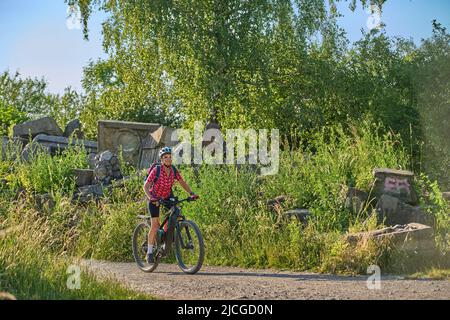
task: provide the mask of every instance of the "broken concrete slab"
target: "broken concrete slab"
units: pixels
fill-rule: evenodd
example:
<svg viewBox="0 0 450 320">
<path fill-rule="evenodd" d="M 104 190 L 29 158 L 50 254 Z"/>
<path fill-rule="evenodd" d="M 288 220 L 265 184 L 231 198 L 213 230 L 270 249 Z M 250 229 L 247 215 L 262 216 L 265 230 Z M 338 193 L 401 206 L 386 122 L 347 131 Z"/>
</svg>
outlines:
<svg viewBox="0 0 450 320">
<path fill-rule="evenodd" d="M 98 200 L 104 195 L 103 188 L 101 184 L 93 184 L 95 185 L 90 185 L 79 188 L 77 192 L 76 191 L 73 197 L 73 201 L 77 201 L 83 203 L 85 203 L 93 200 L 97 201 Z"/>
<path fill-rule="evenodd" d="M 293 209 L 285 212 L 285 214 L 288 218 L 295 217 L 301 224 L 306 225 L 310 216 L 311 216 L 311 213 L 309 209 L 301 208 L 297 208 L 299 209 Z"/>
<path fill-rule="evenodd" d="M 111 151 L 107 150 L 102 152 L 101 152 L 98 157 L 98 161 L 107 161 L 109 162 L 113 157 L 113 153 Z"/>
<path fill-rule="evenodd" d="M 13 136 L 17 137 L 28 138 L 31 136 L 33 138 L 40 134 L 45 134 L 53 136 L 62 136 L 63 132 L 62 131 L 56 122 L 52 117 L 45 117 L 35 120 L 33 120 L 18 124 L 13 127 Z"/>
<path fill-rule="evenodd" d="M 390 241 L 399 248 L 406 251 L 426 253 L 427 254 L 433 254 L 435 247 L 435 242 L 433 229 L 429 226 L 418 223 L 410 223 L 405 225 L 398 225 L 391 227 L 366 232 L 362 232 L 348 235 L 347 240 L 351 245 L 355 245 L 358 243 L 364 243 L 370 240 L 373 240 L 377 242 Z"/>
<path fill-rule="evenodd" d="M 34 142 L 30 142 L 30 143 L 26 145 L 24 149 L 22 150 L 21 155 L 22 160 L 27 161 L 29 161 L 39 153 L 51 155 L 51 151 L 50 147 Z"/>
<path fill-rule="evenodd" d="M 399 200 L 398 198 L 384 194 L 380 198 L 376 206 L 376 210 L 379 222 L 383 222 L 387 225 L 391 226 L 396 225 L 402 225 L 415 222 L 429 225 L 434 226 L 435 222 L 433 216 L 425 213 L 420 206 L 412 206 Z"/>
<path fill-rule="evenodd" d="M 95 167 L 95 158 L 97 154 L 94 152 L 90 152 L 92 153 L 89 153 L 87 157 L 88 161 L 89 169 L 94 169 Z"/>
<path fill-rule="evenodd" d="M 154 138 L 152 136 L 150 132 L 143 140 L 142 143 L 142 150 L 140 159 L 139 164 L 139 169 L 145 168 L 149 168 L 150 167 L 152 163 L 156 162 L 158 159 L 158 155 L 159 151 L 158 144 Z"/>
<path fill-rule="evenodd" d="M 70 139 L 65 137 L 59 136 L 51 136 L 44 134 L 39 134 L 25 147 L 22 153 L 22 160 L 29 161 L 31 156 L 35 154 L 39 150 L 42 152 L 52 155 L 54 155 L 61 151 L 66 150 L 70 146 L 81 146 L 85 148 L 86 152 L 96 152 L 97 148 L 97 143 L 94 141 L 74 139 Z"/>
<path fill-rule="evenodd" d="M 50 210 L 54 208 L 56 204 L 55 200 L 54 199 L 49 193 L 44 193 L 46 194 L 37 194 L 35 197 L 35 202 L 38 210 L 42 211 L 45 210 Z"/>
<path fill-rule="evenodd" d="M 374 170 L 375 183 L 373 191 L 374 196 L 378 199 L 384 194 L 392 196 L 397 198 L 406 203 L 413 205 L 418 205 L 418 196 L 415 191 L 413 186 L 414 182 L 414 173 L 409 171 L 389 169 L 384 168 L 382 169 L 378 168 Z"/>
<path fill-rule="evenodd" d="M 43 134 L 40 134 L 33 139 L 33 142 L 49 147 L 53 155 L 59 150 L 64 150 L 71 146 L 81 146 L 85 148 L 87 152 L 97 152 L 97 142 L 88 140 L 74 139 L 58 136 L 51 136 Z"/>
<path fill-rule="evenodd" d="M 94 170 L 90 169 L 74 169 L 74 172 L 76 180 L 76 186 L 78 187 L 82 187 L 87 185 L 91 185 L 93 183 L 94 175 Z"/>
<path fill-rule="evenodd" d="M 149 138 L 147 137 L 161 126 L 158 124 L 150 123 L 127 122 L 123 121 L 102 120 L 98 122 L 98 151 L 102 152 L 106 150 L 111 150 L 115 155 L 122 151 L 122 156 L 125 162 L 139 169 L 145 168 L 141 163 L 143 146 L 144 140 Z"/>
<path fill-rule="evenodd" d="M 176 140 L 172 140 L 172 135 L 176 129 L 164 126 L 160 126 L 158 129 L 151 133 L 151 137 L 155 140 L 156 144 L 155 148 L 156 147 L 168 146 L 172 147 L 178 144 L 180 142 Z"/>
<path fill-rule="evenodd" d="M 351 187 L 349 187 L 347 192 L 345 204 L 345 208 L 352 211 L 354 213 L 359 213 L 363 210 L 366 203 L 368 199 L 368 193 L 364 191 Z"/>
<path fill-rule="evenodd" d="M 82 131 L 82 127 L 81 123 L 79 119 L 75 119 L 69 122 L 68 122 L 65 128 L 63 135 L 65 137 L 70 137 L 72 136 L 79 139 L 83 139 L 84 138 L 84 134 Z"/>
<path fill-rule="evenodd" d="M 9 141 L 9 137 L 5 136 L 2 136 L 2 142 L 1 146 L 2 150 L 2 156 L 5 149 L 6 152 L 6 149 L 10 140 Z"/>
</svg>

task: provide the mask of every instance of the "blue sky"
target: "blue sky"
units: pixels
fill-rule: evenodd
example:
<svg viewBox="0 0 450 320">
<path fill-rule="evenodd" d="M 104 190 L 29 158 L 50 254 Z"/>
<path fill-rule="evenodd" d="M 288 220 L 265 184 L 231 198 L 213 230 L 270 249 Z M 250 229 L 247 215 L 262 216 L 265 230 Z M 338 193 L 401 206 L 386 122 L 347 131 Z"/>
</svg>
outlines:
<svg viewBox="0 0 450 320">
<path fill-rule="evenodd" d="M 34 77 L 45 77 L 49 84 L 49 91 L 56 93 L 62 93 L 65 87 L 70 86 L 81 91 L 82 69 L 90 59 L 96 60 L 100 57 L 105 57 L 102 48 L 101 23 L 106 16 L 101 13 L 94 13 L 89 23 L 89 41 L 83 40 L 82 31 L 75 28 L 69 29 L 66 22 L 67 12 L 67 6 L 63 0 L 0 0 L 0 73 L 7 69 L 12 72 L 19 71 L 23 76 Z M 417 43 L 431 35 L 431 20 L 436 19 L 450 30 L 450 0 L 388 0 L 384 6 L 381 20 L 386 24 L 387 35 L 411 38 Z M 344 17 L 339 19 L 340 25 L 346 30 L 349 40 L 353 42 L 359 39 L 361 35 L 361 28 L 368 31 L 367 22 L 369 15 L 359 4 L 355 12 L 351 12 L 348 8 L 348 2 L 343 1 L 337 5 Z"/>
</svg>

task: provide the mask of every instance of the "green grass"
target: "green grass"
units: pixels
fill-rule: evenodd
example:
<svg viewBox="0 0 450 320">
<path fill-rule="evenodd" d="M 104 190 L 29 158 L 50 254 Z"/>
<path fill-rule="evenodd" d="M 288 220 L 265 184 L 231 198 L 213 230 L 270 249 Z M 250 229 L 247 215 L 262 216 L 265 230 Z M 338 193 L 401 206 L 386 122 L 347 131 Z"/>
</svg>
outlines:
<svg viewBox="0 0 450 320">
<path fill-rule="evenodd" d="M 60 300 L 65 299 L 110 300 L 146 300 L 154 298 L 147 295 L 135 292 L 124 287 L 117 282 L 111 279 L 105 280 L 99 280 L 92 274 L 85 271 L 81 271 L 80 289 L 69 289 L 67 286 L 67 280 L 71 273 L 67 273 L 69 264 L 61 262 L 55 256 L 47 256 L 39 258 L 33 257 L 26 263 L 12 263 L 7 265 L 4 261 L 0 262 L 0 269 L 1 273 L 0 280 L 0 291 L 8 292 L 14 295 L 18 299 Z"/>
<path fill-rule="evenodd" d="M 147 295 L 135 292 L 124 287 L 113 279 L 99 280 L 91 273 L 80 267 L 79 259 L 71 257 L 62 252 L 58 254 L 51 248 L 53 244 L 52 226 L 49 220 L 38 216 L 36 212 L 29 210 L 26 218 L 10 217 L 14 219 L 20 219 L 19 228 L 0 236 L 0 291 L 7 292 L 14 295 L 17 299 L 128 299 L 155 299 Z M 70 277 L 75 273 L 68 266 L 78 266 L 80 271 L 80 288 L 70 289 L 67 283 L 71 284 Z"/>
<path fill-rule="evenodd" d="M 412 274 L 407 277 L 409 279 L 421 279 L 442 280 L 450 280 L 450 269 L 449 269 L 432 268 L 428 270 L 423 272 L 419 272 Z"/>
</svg>

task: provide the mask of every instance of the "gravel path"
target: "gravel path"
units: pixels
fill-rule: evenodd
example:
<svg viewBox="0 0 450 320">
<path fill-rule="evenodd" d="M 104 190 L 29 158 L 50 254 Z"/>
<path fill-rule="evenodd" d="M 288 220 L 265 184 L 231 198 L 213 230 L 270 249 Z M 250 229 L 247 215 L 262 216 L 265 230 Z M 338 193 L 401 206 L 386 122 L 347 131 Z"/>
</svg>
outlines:
<svg viewBox="0 0 450 320">
<path fill-rule="evenodd" d="M 111 277 L 115 278 L 128 287 L 163 299 L 327 299 L 443 299 L 450 300 L 450 280 L 404 280 L 398 277 L 382 277 L 380 290 L 368 290 L 367 285 L 367 277 L 363 276 L 354 277 L 269 270 L 246 269 L 230 267 L 221 267 L 203 266 L 199 273 L 195 275 L 187 275 L 181 272 L 176 265 L 162 264 L 152 273 L 144 273 L 133 263 L 124 263 L 87 260 L 83 260 L 82 265 L 100 277 Z"/>
</svg>

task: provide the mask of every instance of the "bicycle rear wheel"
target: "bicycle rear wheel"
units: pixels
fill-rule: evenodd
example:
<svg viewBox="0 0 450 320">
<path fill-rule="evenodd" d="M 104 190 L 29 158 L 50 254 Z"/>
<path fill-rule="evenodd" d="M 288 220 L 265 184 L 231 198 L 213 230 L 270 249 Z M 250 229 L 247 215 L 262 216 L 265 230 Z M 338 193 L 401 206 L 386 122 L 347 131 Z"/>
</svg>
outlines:
<svg viewBox="0 0 450 320">
<path fill-rule="evenodd" d="M 147 272 L 151 272 L 155 270 L 159 262 L 159 256 L 154 255 L 154 259 L 155 259 L 153 264 L 148 264 L 146 260 L 147 251 L 148 247 L 148 234 L 150 230 L 150 226 L 144 222 L 140 222 L 136 227 L 133 234 L 132 244 L 133 250 L 133 255 L 136 262 L 138 266 L 142 271 Z"/>
<path fill-rule="evenodd" d="M 180 222 L 175 234 L 175 254 L 179 266 L 182 271 L 188 274 L 194 274 L 199 271 L 203 263 L 204 257 L 204 243 L 202 235 L 197 225 L 193 221 L 185 220 Z"/>
</svg>

